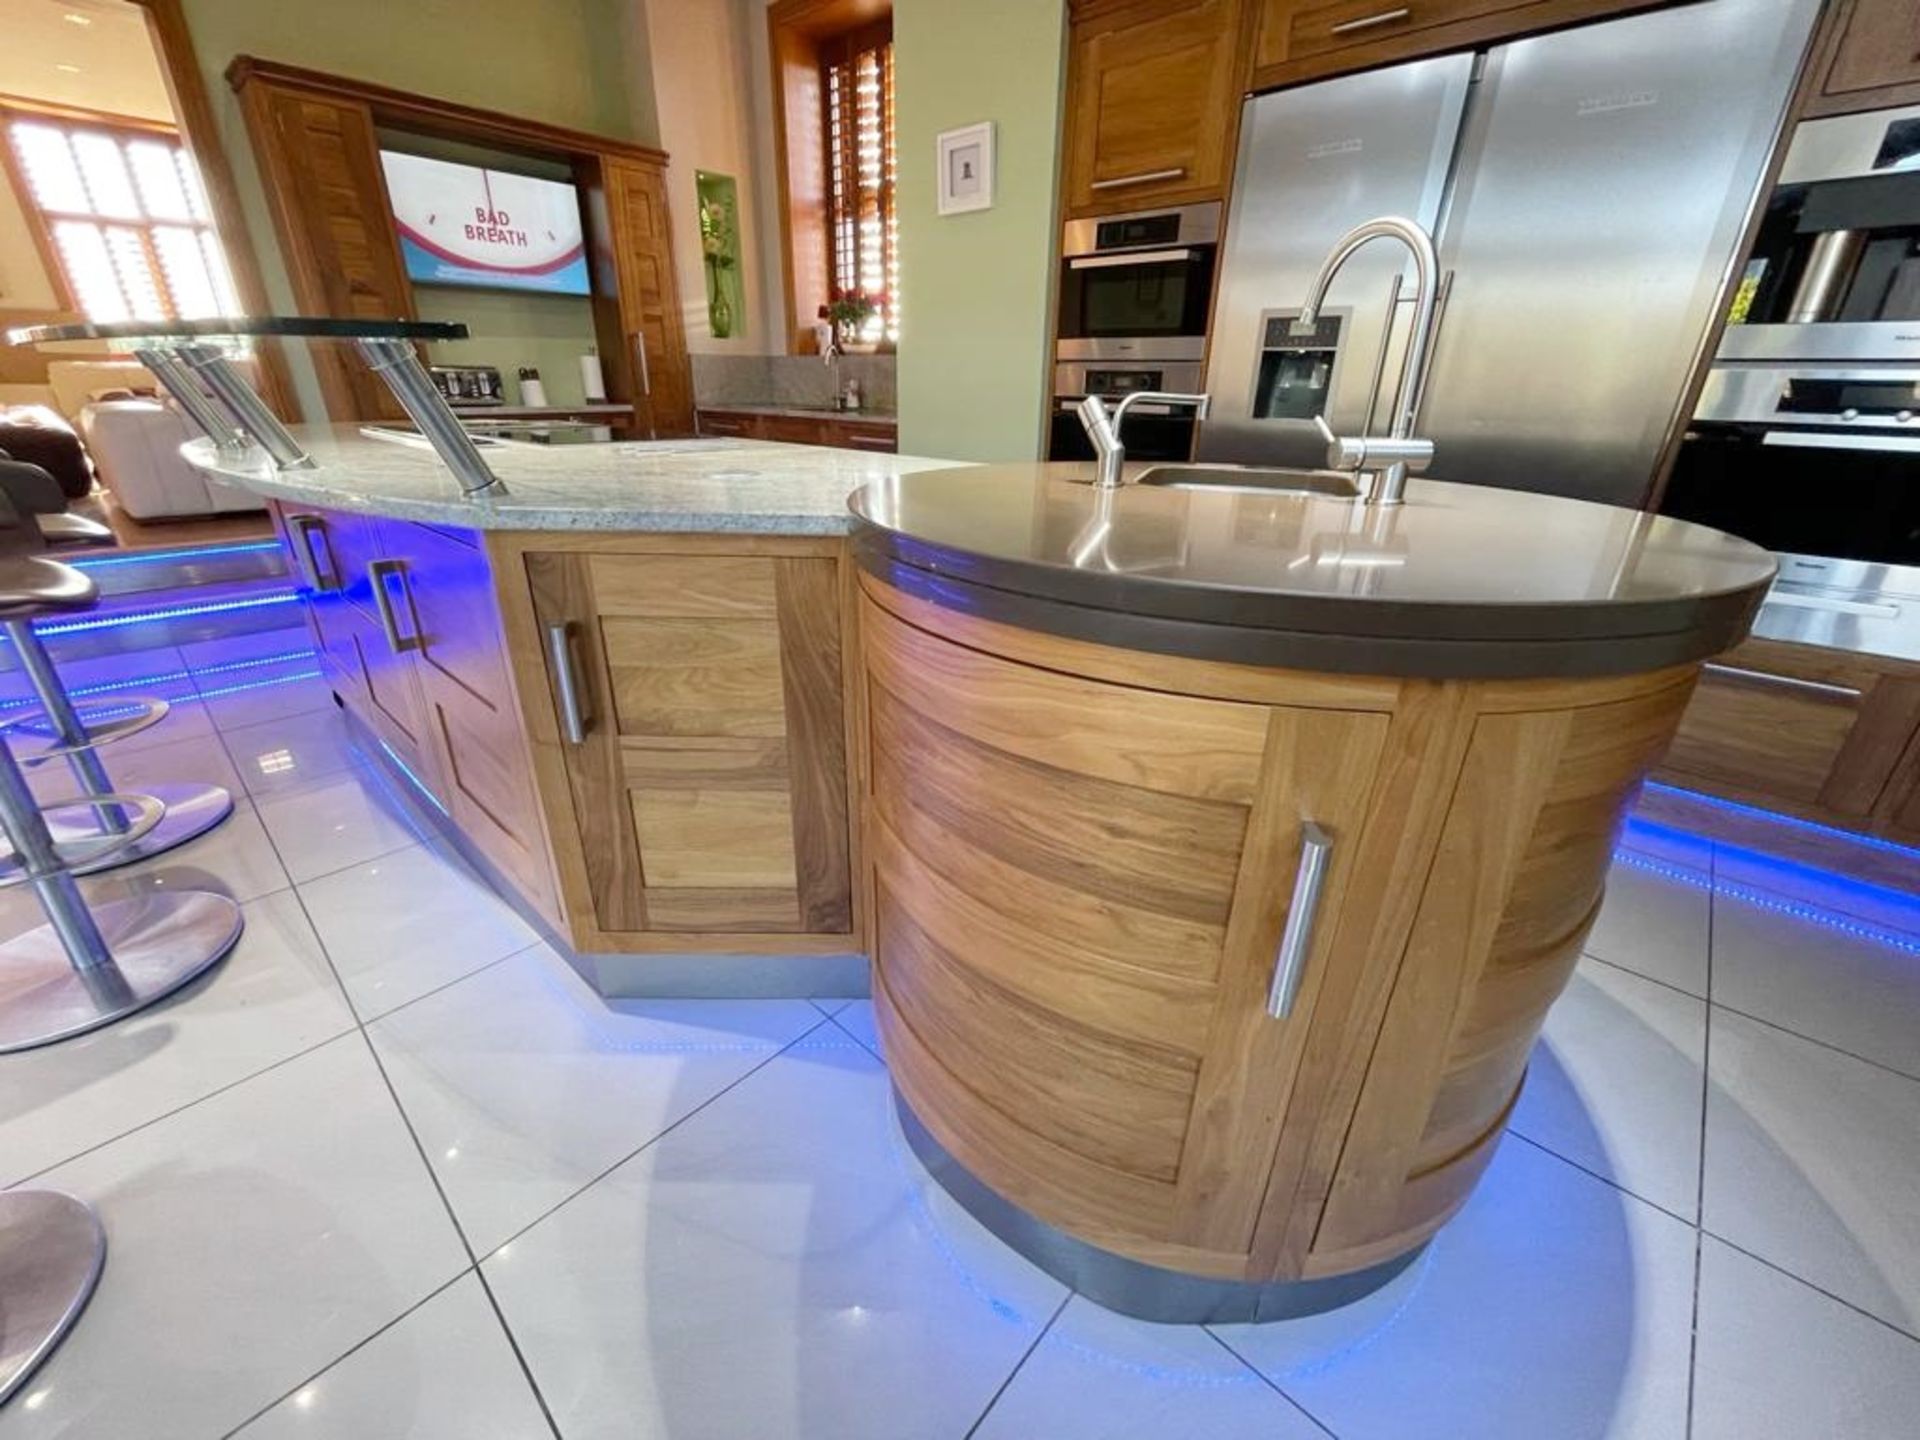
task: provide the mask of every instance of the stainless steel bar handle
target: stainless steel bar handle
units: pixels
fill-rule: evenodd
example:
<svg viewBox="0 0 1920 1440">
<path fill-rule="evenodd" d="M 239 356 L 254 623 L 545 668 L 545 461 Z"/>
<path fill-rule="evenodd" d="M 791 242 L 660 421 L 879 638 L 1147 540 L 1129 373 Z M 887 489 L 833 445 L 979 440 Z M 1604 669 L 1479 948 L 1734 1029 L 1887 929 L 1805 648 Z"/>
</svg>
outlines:
<svg viewBox="0 0 1920 1440">
<path fill-rule="evenodd" d="M 1710 673 L 1781 689 L 1801 692 L 1828 698 L 1858 701 L 1864 693 L 1858 688 L 1837 684 L 1813 681 L 1709 661 L 1701 668 Z"/>
<path fill-rule="evenodd" d="M 417 639 L 408 639 L 401 632 L 386 581 L 388 575 L 400 575 L 404 584 L 404 562 L 392 559 L 382 559 L 371 562 L 366 569 L 381 628 L 393 653 L 400 654 L 418 647 Z"/>
<path fill-rule="evenodd" d="M 1354 19 L 1331 26 L 1328 33 L 1334 35 L 1348 34 L 1367 30 L 1407 18 L 1412 14 L 1410 7 L 1402 6 L 1371 15 Z"/>
<path fill-rule="evenodd" d="M 1102 255 L 1076 257 L 1068 261 L 1068 268 L 1076 270 L 1110 268 L 1142 264 L 1173 263 L 1193 259 L 1194 252 L 1190 247 L 1155 250 L 1131 250 Z"/>
<path fill-rule="evenodd" d="M 1761 440 L 1762 445 L 1794 448 L 1873 451 L 1892 453 L 1920 453 L 1920 437 L 1895 435 L 1851 433 L 1844 431 L 1828 432 L 1796 431 L 1764 431 Z"/>
<path fill-rule="evenodd" d="M 550 623 L 546 628 L 550 662 L 554 673 L 559 712 L 566 740 L 573 745 L 582 745 L 586 738 L 586 723 L 580 703 L 578 682 L 573 662 L 569 624 L 563 621 Z"/>
<path fill-rule="evenodd" d="M 313 544 L 316 534 L 324 541 L 323 523 L 318 516 L 296 514 L 288 517 L 286 523 L 292 539 L 295 559 L 304 581 L 315 593 L 328 593 L 340 587 L 323 573 Z"/>
<path fill-rule="evenodd" d="M 637 363 L 642 394 L 651 397 L 650 371 L 644 336 L 636 331 L 633 337 L 633 347 Z"/>
<path fill-rule="evenodd" d="M 1187 167 L 1182 166 L 1137 173 L 1092 182 L 1089 188 L 1096 191 L 1117 189 L 1163 181 L 1184 178 L 1188 173 Z"/>
<path fill-rule="evenodd" d="M 1268 1013 L 1275 1019 L 1286 1019 L 1291 1013 L 1304 977 L 1319 905 L 1331 857 L 1333 842 L 1331 835 L 1315 822 L 1305 821 L 1301 830 L 1301 852 L 1285 926 L 1277 951 L 1275 969 L 1268 997 Z"/>
</svg>

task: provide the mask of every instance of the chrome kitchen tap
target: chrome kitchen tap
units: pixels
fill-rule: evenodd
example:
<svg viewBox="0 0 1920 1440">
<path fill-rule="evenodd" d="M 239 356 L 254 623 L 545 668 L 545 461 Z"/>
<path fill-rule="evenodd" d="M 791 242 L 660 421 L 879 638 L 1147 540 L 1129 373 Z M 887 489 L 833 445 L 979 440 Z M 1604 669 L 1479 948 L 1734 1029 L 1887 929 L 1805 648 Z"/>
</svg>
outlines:
<svg viewBox="0 0 1920 1440">
<path fill-rule="evenodd" d="M 1371 468 L 1377 477 L 1368 495 L 1368 504 L 1395 505 L 1402 503 L 1408 472 L 1424 470 L 1433 457 L 1433 443 L 1412 435 L 1426 378 L 1427 362 L 1437 324 L 1438 262 L 1432 238 L 1418 222 L 1388 215 L 1361 223 L 1341 238 L 1324 261 L 1300 314 L 1290 325 L 1293 335 L 1313 335 L 1329 286 L 1346 261 L 1367 242 L 1380 237 L 1400 240 L 1412 254 L 1415 267 L 1414 315 L 1387 437 L 1337 437 L 1320 414 L 1314 421 L 1328 442 L 1327 464 L 1330 468 L 1357 471 Z M 1390 307 L 1381 342 L 1383 349 L 1390 343 L 1394 312 Z"/>
<path fill-rule="evenodd" d="M 1119 432 L 1126 413 L 1134 403 L 1153 403 L 1192 406 L 1198 420 L 1205 421 L 1211 400 L 1206 394 L 1148 391 L 1136 391 L 1126 395 L 1110 411 L 1100 396 L 1088 394 L 1076 405 L 1076 413 L 1096 451 L 1096 485 L 1109 488 L 1120 484 L 1125 455 Z"/>
</svg>

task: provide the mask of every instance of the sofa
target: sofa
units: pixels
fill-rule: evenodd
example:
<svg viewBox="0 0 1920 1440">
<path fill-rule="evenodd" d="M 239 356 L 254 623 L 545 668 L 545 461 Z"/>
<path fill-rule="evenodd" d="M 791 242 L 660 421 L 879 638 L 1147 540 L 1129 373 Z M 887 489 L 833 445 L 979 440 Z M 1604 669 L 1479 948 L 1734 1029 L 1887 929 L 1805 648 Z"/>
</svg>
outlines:
<svg viewBox="0 0 1920 1440">
<path fill-rule="evenodd" d="M 135 521 L 261 511 L 264 501 L 247 489 L 209 476 L 190 465 L 179 455 L 181 445 L 202 433 L 170 400 L 133 397 L 96 399 L 85 405 L 80 414 L 81 433 L 102 481 L 120 510 Z"/>
</svg>

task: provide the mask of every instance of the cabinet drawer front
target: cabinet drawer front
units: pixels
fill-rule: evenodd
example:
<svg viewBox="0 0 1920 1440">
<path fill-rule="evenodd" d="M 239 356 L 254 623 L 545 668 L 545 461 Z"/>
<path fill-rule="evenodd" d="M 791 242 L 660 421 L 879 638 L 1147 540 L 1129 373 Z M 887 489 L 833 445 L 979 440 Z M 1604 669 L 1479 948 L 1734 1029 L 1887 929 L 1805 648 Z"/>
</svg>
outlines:
<svg viewBox="0 0 1920 1440">
<path fill-rule="evenodd" d="M 1705 670 L 1661 768 L 1676 779 L 1695 778 L 1715 786 L 1811 805 L 1816 804 L 1859 719 L 1861 695 L 1842 686 L 1821 687 L 1735 668 Z"/>
<path fill-rule="evenodd" d="M 1285 54 L 1271 59 L 1298 59 L 1377 41 L 1407 32 L 1472 19 L 1524 6 L 1532 0 L 1338 0 L 1338 3 L 1296 8 L 1287 22 Z"/>
</svg>

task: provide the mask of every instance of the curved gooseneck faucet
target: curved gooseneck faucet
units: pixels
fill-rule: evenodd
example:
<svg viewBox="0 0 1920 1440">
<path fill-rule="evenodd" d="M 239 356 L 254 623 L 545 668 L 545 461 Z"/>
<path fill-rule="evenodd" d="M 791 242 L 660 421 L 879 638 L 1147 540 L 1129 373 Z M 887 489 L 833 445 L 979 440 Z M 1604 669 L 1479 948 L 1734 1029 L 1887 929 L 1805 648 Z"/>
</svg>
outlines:
<svg viewBox="0 0 1920 1440">
<path fill-rule="evenodd" d="M 1384 461 L 1369 502 L 1392 506 L 1402 502 L 1408 471 L 1424 469 L 1434 452 L 1431 442 L 1413 438 L 1412 428 L 1419 409 L 1438 312 L 1438 259 L 1431 235 L 1417 222 L 1398 216 L 1385 216 L 1363 222 L 1345 234 L 1329 253 L 1312 285 L 1303 308 L 1291 327 L 1294 335 L 1312 335 L 1332 280 L 1356 251 L 1375 238 L 1400 240 L 1412 255 L 1415 267 L 1414 316 L 1387 438 L 1334 438 L 1321 416 L 1315 419 L 1329 440 L 1329 466 L 1358 470 L 1371 461 Z M 1389 343 L 1394 315 L 1389 309 L 1382 345 Z"/>
</svg>

